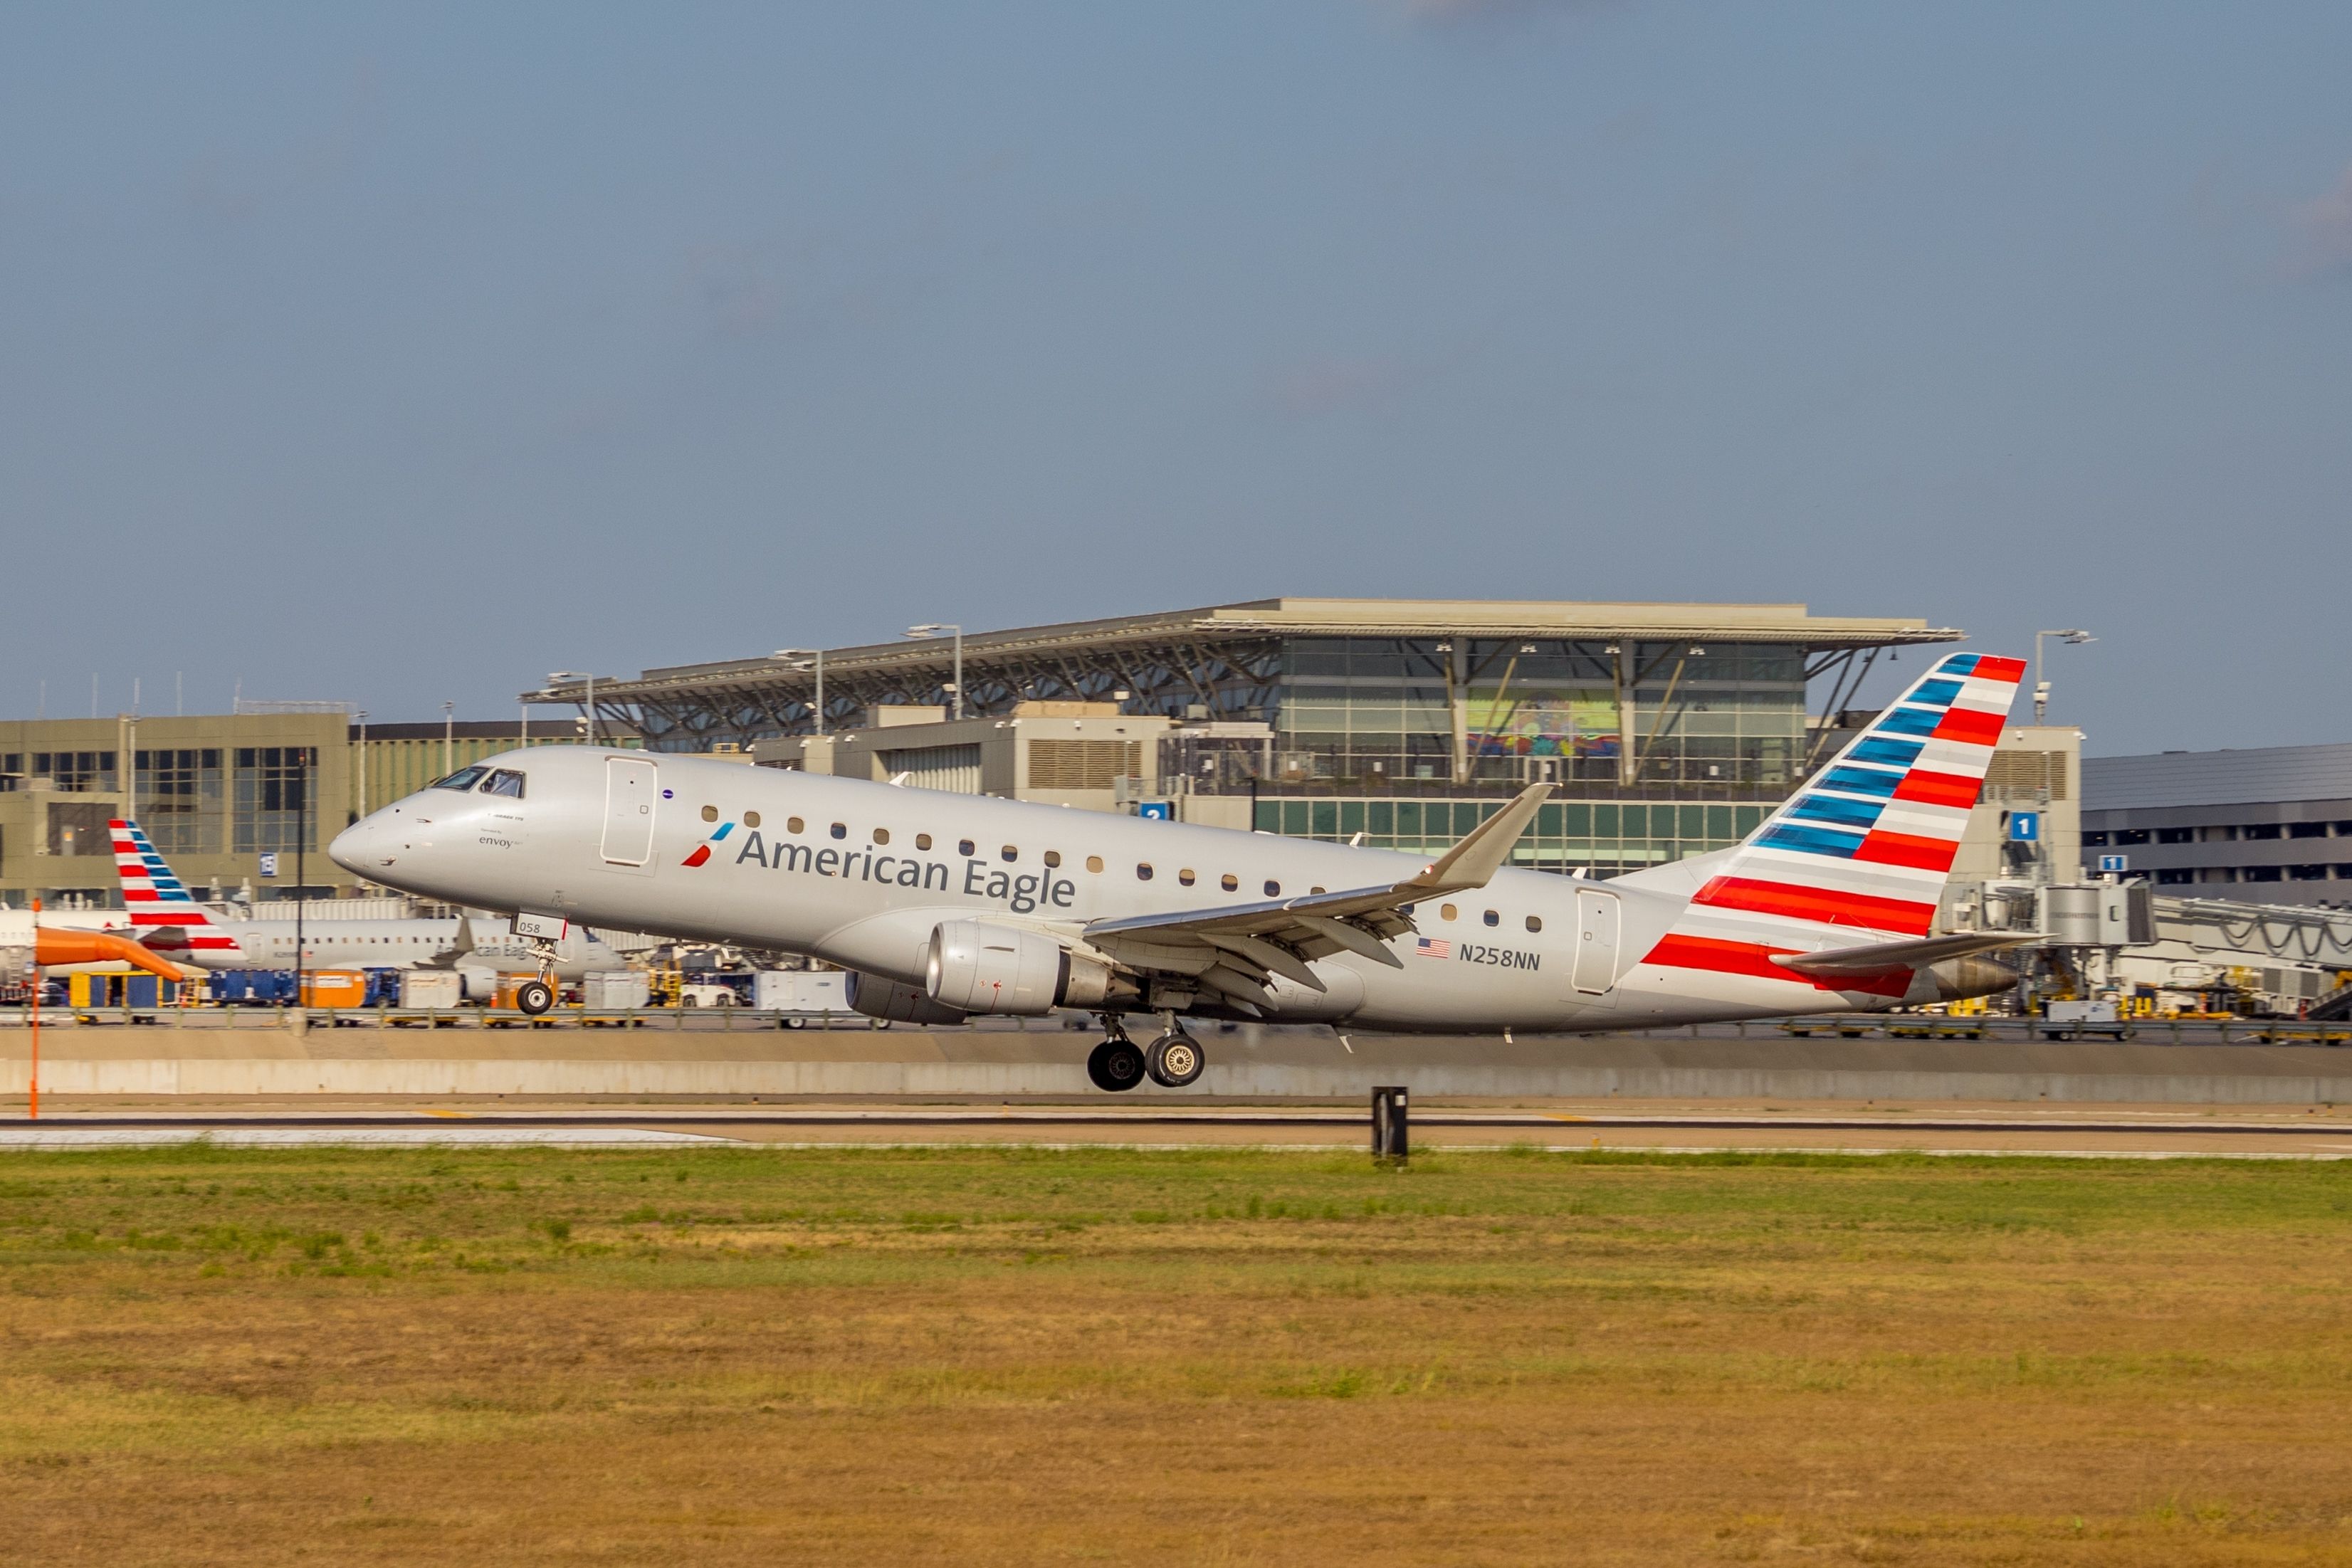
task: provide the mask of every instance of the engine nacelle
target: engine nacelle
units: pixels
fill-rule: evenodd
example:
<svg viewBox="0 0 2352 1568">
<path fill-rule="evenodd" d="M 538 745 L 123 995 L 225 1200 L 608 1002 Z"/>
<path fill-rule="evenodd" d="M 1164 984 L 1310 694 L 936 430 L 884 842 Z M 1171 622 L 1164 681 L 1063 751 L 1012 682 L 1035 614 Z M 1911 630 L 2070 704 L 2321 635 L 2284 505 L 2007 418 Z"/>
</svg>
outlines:
<svg viewBox="0 0 2352 1568">
<path fill-rule="evenodd" d="M 851 1009 L 866 1016 L 887 1021 L 936 1025 L 951 1025 L 965 1022 L 968 1015 L 935 1002 L 921 990 L 896 981 L 853 970 L 845 980 L 845 996 Z"/>
<path fill-rule="evenodd" d="M 1088 1009 L 1135 998 L 1135 985 L 1097 960 L 1071 954 L 1055 940 L 1038 933 L 982 921 L 967 920 L 943 923 L 935 928 L 927 958 L 927 991 L 933 1001 L 968 1012 L 1037 1016 L 1059 1007 Z"/>
</svg>

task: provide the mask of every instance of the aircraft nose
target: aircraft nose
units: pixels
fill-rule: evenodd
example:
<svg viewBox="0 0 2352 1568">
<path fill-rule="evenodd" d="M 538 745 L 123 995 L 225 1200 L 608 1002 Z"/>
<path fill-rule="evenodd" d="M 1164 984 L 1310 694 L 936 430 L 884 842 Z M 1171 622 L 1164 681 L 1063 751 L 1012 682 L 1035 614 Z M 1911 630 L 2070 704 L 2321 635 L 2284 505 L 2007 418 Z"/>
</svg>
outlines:
<svg viewBox="0 0 2352 1568">
<path fill-rule="evenodd" d="M 359 875 L 366 876 L 372 868 L 371 854 L 381 837 L 381 827 L 371 819 L 349 826 L 335 837 L 328 847 L 328 855 L 340 867 Z"/>
</svg>

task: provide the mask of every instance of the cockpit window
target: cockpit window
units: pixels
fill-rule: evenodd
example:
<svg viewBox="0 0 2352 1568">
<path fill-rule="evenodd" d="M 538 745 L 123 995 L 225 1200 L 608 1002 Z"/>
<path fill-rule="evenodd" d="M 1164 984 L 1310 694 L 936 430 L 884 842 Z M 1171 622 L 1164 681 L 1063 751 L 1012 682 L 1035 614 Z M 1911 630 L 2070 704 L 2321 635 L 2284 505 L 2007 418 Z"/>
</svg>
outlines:
<svg viewBox="0 0 2352 1568">
<path fill-rule="evenodd" d="M 501 768 L 493 771 L 486 783 L 482 787 L 482 793 L 521 799 L 525 794 L 525 775 L 519 771 Z"/>
<path fill-rule="evenodd" d="M 457 790 L 470 789 L 488 770 L 478 766 L 465 768 L 437 781 L 431 787 Z"/>
</svg>

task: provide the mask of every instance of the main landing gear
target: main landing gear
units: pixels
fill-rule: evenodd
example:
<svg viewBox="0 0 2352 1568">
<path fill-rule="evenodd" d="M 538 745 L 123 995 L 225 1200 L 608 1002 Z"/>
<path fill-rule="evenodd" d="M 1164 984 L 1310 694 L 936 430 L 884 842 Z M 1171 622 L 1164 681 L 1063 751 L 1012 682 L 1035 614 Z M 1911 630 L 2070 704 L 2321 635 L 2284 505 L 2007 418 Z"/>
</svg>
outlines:
<svg viewBox="0 0 2352 1568">
<path fill-rule="evenodd" d="M 1107 1037 L 1089 1055 L 1087 1068 L 1092 1083 L 1106 1092 L 1121 1092 L 1136 1088 L 1147 1078 L 1166 1088 L 1187 1088 L 1200 1078 L 1205 1067 L 1205 1053 L 1198 1040 L 1176 1028 L 1171 1014 L 1166 1030 L 1148 1046 L 1139 1047 L 1128 1037 L 1120 1021 L 1115 1017 L 1106 1017 Z"/>
</svg>

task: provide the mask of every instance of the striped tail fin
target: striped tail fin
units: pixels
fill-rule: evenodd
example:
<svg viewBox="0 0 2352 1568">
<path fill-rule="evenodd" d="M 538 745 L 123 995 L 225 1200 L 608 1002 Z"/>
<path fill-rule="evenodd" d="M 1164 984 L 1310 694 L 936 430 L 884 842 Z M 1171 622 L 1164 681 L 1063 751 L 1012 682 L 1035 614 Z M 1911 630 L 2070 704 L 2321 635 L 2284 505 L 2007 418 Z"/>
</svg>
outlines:
<svg viewBox="0 0 2352 1568">
<path fill-rule="evenodd" d="M 1981 654 L 1955 654 L 1943 659 L 1725 860 L 1650 961 L 1785 978 L 1769 966 L 1769 955 L 1926 936 L 1933 930 L 1941 894 L 2025 668 L 2021 660 Z"/>
<path fill-rule="evenodd" d="M 232 955 L 239 949 L 235 938 L 217 925 L 208 910 L 197 903 L 153 847 L 144 831 L 127 820 L 115 820 L 109 822 L 127 914 L 135 936 L 157 951 Z"/>
</svg>

